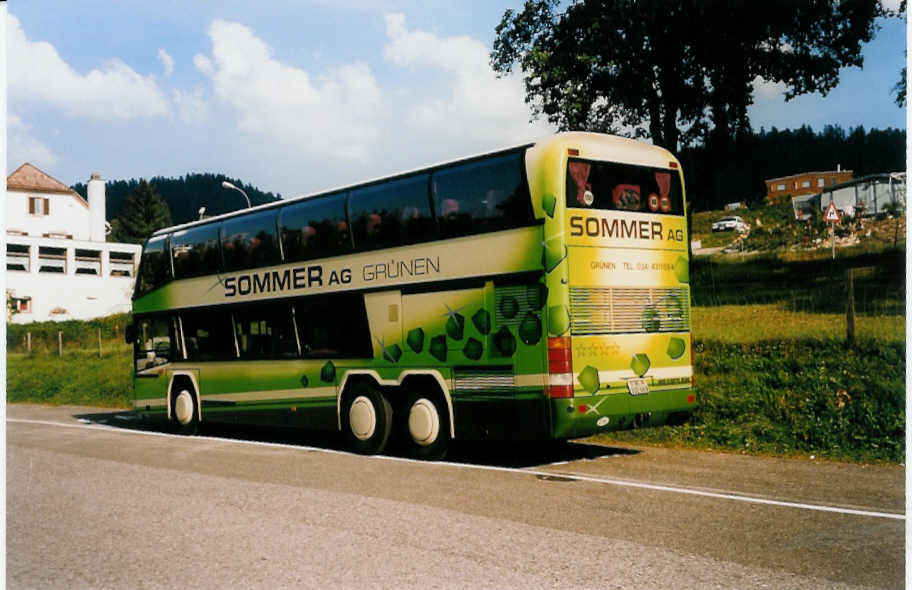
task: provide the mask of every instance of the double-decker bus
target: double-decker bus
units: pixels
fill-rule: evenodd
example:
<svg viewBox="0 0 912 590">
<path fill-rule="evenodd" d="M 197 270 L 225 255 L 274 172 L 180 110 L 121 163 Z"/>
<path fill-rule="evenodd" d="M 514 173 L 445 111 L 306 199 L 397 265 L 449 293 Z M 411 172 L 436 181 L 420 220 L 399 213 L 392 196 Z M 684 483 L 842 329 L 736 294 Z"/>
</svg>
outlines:
<svg viewBox="0 0 912 590">
<path fill-rule="evenodd" d="M 694 409 L 685 195 L 680 164 L 667 150 L 628 139 L 589 133 L 561 133 L 540 141 L 312 195 L 264 205 L 157 231 L 144 245 L 133 301 L 134 383 L 136 412 L 168 418 L 177 432 L 194 433 L 201 422 L 233 421 L 341 431 L 354 451 L 381 453 L 391 440 L 400 440 L 413 457 L 440 458 L 452 439 L 568 439 L 616 429 L 680 422 Z"/>
</svg>

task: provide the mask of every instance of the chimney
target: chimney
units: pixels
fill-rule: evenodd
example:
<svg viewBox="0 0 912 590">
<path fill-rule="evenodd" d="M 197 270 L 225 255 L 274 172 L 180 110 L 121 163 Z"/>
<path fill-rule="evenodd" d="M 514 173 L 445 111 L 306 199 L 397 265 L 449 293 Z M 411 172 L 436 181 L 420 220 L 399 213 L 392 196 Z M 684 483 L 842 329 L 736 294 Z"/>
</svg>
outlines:
<svg viewBox="0 0 912 590">
<path fill-rule="evenodd" d="M 837 172 L 841 172 L 841 164 L 837 164 Z"/>
<path fill-rule="evenodd" d="M 102 242 L 106 241 L 105 229 L 106 223 L 106 207 L 105 184 L 99 172 L 93 172 L 88 182 L 87 190 L 87 194 L 89 209 L 89 241 Z"/>
</svg>

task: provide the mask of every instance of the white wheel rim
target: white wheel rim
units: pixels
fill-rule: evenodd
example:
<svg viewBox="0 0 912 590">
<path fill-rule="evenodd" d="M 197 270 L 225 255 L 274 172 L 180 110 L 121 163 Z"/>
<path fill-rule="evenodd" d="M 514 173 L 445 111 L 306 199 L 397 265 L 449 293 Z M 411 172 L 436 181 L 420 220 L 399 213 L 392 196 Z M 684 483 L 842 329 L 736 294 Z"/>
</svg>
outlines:
<svg viewBox="0 0 912 590">
<path fill-rule="evenodd" d="M 364 396 L 359 396 L 353 401 L 349 411 L 349 422 L 352 433 L 359 440 L 364 441 L 369 439 L 374 433 L 376 429 L 377 421 L 376 411 L 373 404 L 370 399 Z"/>
<path fill-rule="evenodd" d="M 415 443 L 421 446 L 428 446 L 437 440 L 440 430 L 440 421 L 438 413 L 433 403 L 429 400 L 421 398 L 412 405 L 409 412 L 408 425 L 410 434 Z"/>
<path fill-rule="evenodd" d="M 189 391 L 183 390 L 178 395 L 175 401 L 175 417 L 180 424 L 185 425 L 190 423 L 193 418 L 193 400 Z"/>
</svg>

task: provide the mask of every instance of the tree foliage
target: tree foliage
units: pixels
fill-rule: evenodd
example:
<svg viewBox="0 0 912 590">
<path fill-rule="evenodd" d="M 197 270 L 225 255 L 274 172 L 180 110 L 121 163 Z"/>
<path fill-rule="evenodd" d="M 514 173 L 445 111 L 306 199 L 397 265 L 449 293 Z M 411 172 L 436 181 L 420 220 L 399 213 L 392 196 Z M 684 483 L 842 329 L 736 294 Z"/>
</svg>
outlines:
<svg viewBox="0 0 912 590">
<path fill-rule="evenodd" d="M 198 219 L 200 207 L 206 207 L 206 215 L 217 215 L 246 207 L 246 202 L 239 192 L 222 188 L 221 183 L 226 180 L 243 189 L 248 195 L 253 206 L 279 200 L 280 195 L 264 191 L 223 174 L 205 173 L 194 173 L 175 178 L 158 176 L 149 179 L 168 206 L 175 224 L 184 223 Z M 136 179 L 107 181 L 106 188 L 107 216 L 109 220 L 115 220 L 123 212 L 127 199 L 137 188 L 141 181 Z M 77 184 L 72 187 L 80 194 L 85 194 L 85 184 Z"/>
<path fill-rule="evenodd" d="M 564 11 L 561 0 L 527 0 L 521 11 L 507 10 L 497 28 L 490 64 L 503 75 L 518 66 L 523 73 L 527 100 L 535 116 L 543 115 L 562 130 L 579 129 L 650 137 L 654 143 L 674 151 L 695 141 L 726 143 L 751 130 L 746 110 L 752 102 L 753 84 L 758 79 L 786 85 L 786 101 L 804 93 L 826 93 L 838 84 L 840 67 L 862 65 L 861 45 L 874 37 L 876 17 L 886 14 L 877 0 L 794 2 L 790 0 L 771 0 L 764 2 L 732 2 L 725 0 L 572 0 Z"/>
<path fill-rule="evenodd" d="M 147 183 L 145 179 L 141 179 L 136 188 L 127 199 L 122 213 L 118 219 L 116 225 L 112 225 L 112 237 L 115 241 L 131 243 L 142 243 L 156 230 L 171 225 L 171 215 L 168 206 L 158 193 L 154 185 Z"/>
</svg>

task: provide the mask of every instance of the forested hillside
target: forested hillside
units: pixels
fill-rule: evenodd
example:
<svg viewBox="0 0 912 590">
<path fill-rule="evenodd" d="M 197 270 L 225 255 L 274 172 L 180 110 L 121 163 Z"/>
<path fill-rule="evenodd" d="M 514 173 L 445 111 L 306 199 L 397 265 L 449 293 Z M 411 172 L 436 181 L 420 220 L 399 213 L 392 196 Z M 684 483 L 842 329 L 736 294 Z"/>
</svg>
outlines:
<svg viewBox="0 0 912 590">
<path fill-rule="evenodd" d="M 262 191 L 256 187 L 242 183 L 223 174 L 201 173 L 194 173 L 176 178 L 154 177 L 147 180 L 169 206 L 173 224 L 179 224 L 198 219 L 200 207 L 206 207 L 206 215 L 217 215 L 246 207 L 246 202 L 239 192 L 223 188 L 221 183 L 226 180 L 245 191 L 249 197 L 252 205 L 264 204 L 280 199 L 282 195 Z M 106 186 L 107 207 L 106 216 L 110 222 L 121 215 L 128 196 L 136 190 L 140 182 L 137 178 L 128 180 L 108 180 Z M 82 195 L 86 195 L 86 185 L 81 183 L 71 187 Z"/>
</svg>

